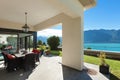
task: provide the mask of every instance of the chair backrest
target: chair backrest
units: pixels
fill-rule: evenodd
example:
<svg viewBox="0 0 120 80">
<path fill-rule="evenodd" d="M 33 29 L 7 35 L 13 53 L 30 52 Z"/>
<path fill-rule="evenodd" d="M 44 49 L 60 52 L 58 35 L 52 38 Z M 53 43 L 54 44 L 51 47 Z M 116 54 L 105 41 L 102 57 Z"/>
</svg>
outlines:
<svg viewBox="0 0 120 80">
<path fill-rule="evenodd" d="M 28 65 L 34 65 L 35 63 L 35 54 L 31 53 L 29 55 L 28 53 L 25 57 L 25 64 Z"/>
<path fill-rule="evenodd" d="M 2 53 L 2 54 L 4 58 L 4 64 L 6 68 L 7 71 L 12 71 L 18 67 L 18 63 L 17 58 L 13 57 L 15 58 L 12 58 L 8 57 L 13 55 L 3 52 Z"/>
<path fill-rule="evenodd" d="M 12 55 L 5 52 L 0 53 L 3 55 L 5 63 L 9 61 L 10 60 L 15 58 L 16 57 Z"/>
</svg>

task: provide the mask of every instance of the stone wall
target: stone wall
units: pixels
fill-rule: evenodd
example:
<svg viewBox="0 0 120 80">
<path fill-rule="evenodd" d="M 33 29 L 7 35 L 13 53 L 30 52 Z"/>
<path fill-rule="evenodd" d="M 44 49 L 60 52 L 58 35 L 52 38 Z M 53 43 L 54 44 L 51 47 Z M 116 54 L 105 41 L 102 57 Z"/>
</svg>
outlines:
<svg viewBox="0 0 120 80">
<path fill-rule="evenodd" d="M 103 51 L 101 52 L 105 52 L 106 53 L 106 57 L 112 59 L 120 60 L 120 52 L 111 52 L 107 51 Z M 98 51 L 100 50 L 91 50 L 87 49 L 89 50 L 84 50 L 84 53 L 85 55 L 89 55 L 93 56 L 98 57 L 101 51 Z"/>
</svg>

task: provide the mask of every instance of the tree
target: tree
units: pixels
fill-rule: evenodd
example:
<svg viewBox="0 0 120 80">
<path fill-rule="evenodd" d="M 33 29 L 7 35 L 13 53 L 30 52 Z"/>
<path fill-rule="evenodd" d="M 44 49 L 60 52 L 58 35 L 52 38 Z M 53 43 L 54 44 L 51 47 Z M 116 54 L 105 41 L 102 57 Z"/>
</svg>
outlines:
<svg viewBox="0 0 120 80">
<path fill-rule="evenodd" d="M 50 46 L 51 50 L 57 50 L 57 48 L 60 44 L 60 40 L 59 37 L 55 36 L 52 36 L 47 39 L 47 44 Z"/>
<path fill-rule="evenodd" d="M 47 43 L 43 42 L 43 45 L 46 46 L 46 44 Z"/>
<path fill-rule="evenodd" d="M 39 39 L 37 44 L 39 45 L 42 45 L 42 41 L 40 40 Z"/>
</svg>

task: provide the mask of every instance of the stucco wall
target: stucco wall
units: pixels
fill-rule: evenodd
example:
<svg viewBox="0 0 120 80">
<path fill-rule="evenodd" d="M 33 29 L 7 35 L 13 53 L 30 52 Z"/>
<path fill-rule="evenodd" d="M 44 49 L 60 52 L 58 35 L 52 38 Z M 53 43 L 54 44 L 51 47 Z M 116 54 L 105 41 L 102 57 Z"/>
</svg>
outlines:
<svg viewBox="0 0 120 80">
<path fill-rule="evenodd" d="M 35 30 L 39 30 L 47 28 L 56 24 L 62 23 L 62 41 L 63 39 L 62 43 L 63 41 L 62 46 L 62 61 L 63 65 L 64 65 L 80 70 L 82 70 L 83 66 L 83 16 L 82 17 L 72 18 L 63 13 L 61 14 L 60 14 L 52 18 L 47 20 L 42 23 L 39 24 L 35 26 Z M 80 14 L 82 15 L 84 14 Z"/>
</svg>

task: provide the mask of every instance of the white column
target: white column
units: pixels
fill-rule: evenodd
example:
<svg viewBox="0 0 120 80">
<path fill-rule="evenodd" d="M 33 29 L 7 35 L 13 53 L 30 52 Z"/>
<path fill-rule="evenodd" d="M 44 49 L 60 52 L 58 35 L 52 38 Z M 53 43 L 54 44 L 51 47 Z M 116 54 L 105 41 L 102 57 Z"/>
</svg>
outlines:
<svg viewBox="0 0 120 80">
<path fill-rule="evenodd" d="M 78 70 L 82 70 L 83 68 L 83 38 L 84 40 L 83 35 L 83 18 L 82 18 L 78 17 L 80 18 L 68 19 L 64 21 L 63 20 L 62 29 L 62 35 L 63 39 L 62 52 L 63 53 L 62 56 L 62 61 L 63 65 L 65 65 L 69 67 L 74 68 Z"/>
</svg>

